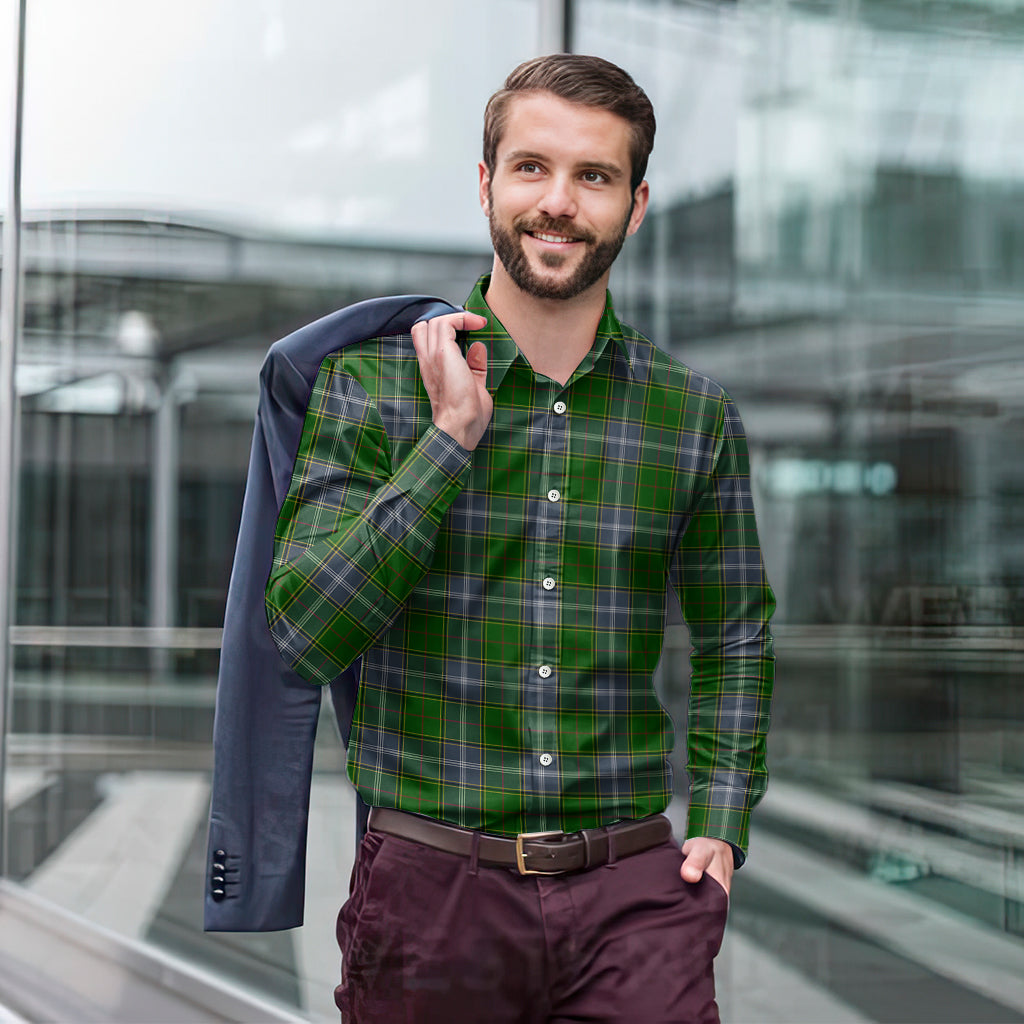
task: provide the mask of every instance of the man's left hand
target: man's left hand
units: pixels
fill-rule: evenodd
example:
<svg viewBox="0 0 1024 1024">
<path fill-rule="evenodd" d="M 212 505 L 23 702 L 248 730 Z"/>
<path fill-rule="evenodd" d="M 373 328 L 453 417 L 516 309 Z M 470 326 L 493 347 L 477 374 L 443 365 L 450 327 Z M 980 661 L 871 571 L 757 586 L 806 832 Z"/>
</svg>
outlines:
<svg viewBox="0 0 1024 1024">
<path fill-rule="evenodd" d="M 692 883 L 698 883 L 706 870 L 729 894 L 734 867 L 734 859 L 732 847 L 724 841 L 705 837 L 691 837 L 680 847 L 685 858 L 680 870 L 682 880 Z"/>
</svg>

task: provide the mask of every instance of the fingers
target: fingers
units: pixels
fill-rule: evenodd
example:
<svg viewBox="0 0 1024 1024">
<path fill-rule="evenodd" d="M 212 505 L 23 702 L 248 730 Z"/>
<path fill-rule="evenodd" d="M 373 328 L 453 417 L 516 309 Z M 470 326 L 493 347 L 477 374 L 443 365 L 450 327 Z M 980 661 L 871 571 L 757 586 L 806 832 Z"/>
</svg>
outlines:
<svg viewBox="0 0 1024 1024">
<path fill-rule="evenodd" d="M 729 893 L 733 871 L 732 848 L 723 841 L 706 837 L 691 837 L 682 845 L 681 850 L 685 858 L 680 868 L 680 874 L 684 881 L 691 883 L 699 882 L 706 871 Z"/>
<path fill-rule="evenodd" d="M 466 311 L 460 311 L 415 323 L 411 332 L 415 351 L 429 392 L 433 390 L 432 386 L 444 366 L 452 366 L 452 361 L 456 356 L 462 362 L 462 352 L 456 341 L 458 332 L 464 330 L 476 330 L 488 323 L 486 317 Z M 477 342 L 473 347 L 479 350 L 471 369 L 478 374 L 481 366 L 486 367 L 486 347 Z"/>
<path fill-rule="evenodd" d="M 473 331 L 478 330 L 487 325 L 487 317 L 467 311 L 461 311 L 454 313 L 419 321 L 414 325 L 411 332 L 414 339 L 437 341 L 443 339 L 454 339 L 457 331 Z"/>
<path fill-rule="evenodd" d="M 470 331 L 481 330 L 488 322 L 485 316 L 466 311 L 463 314 L 463 325 L 460 329 Z"/>
<path fill-rule="evenodd" d="M 487 355 L 485 343 L 474 342 L 464 356 L 455 338 L 460 330 L 478 330 L 488 322 L 486 317 L 465 310 L 416 323 L 411 330 L 422 381 L 430 402 L 434 424 L 470 451 L 476 447 L 491 418 L 493 403 L 487 388 Z"/>
<path fill-rule="evenodd" d="M 487 324 L 487 317 L 467 311 L 460 311 L 415 323 L 411 331 L 414 347 L 428 391 L 433 394 L 435 384 L 443 372 L 442 368 L 446 366 L 453 367 L 452 360 L 457 356 L 462 361 L 462 353 L 456 342 L 457 332 L 464 330 L 477 330 Z M 469 367 L 478 378 L 486 379 L 486 346 L 478 342 L 470 347 L 476 353 Z"/>
<path fill-rule="evenodd" d="M 682 848 L 685 858 L 680 870 L 682 878 L 688 882 L 698 882 L 701 878 L 713 859 L 714 851 L 704 847 L 686 850 L 691 841 L 687 841 Z"/>
<path fill-rule="evenodd" d="M 486 380 L 487 364 L 487 349 L 484 343 L 477 341 L 472 344 L 466 354 L 466 360 L 471 370 L 478 375 L 483 375 L 483 379 Z"/>
<path fill-rule="evenodd" d="M 487 317 L 464 310 L 419 321 L 414 326 L 414 330 L 425 325 L 453 327 L 457 331 L 473 331 L 481 329 L 487 322 Z"/>
</svg>

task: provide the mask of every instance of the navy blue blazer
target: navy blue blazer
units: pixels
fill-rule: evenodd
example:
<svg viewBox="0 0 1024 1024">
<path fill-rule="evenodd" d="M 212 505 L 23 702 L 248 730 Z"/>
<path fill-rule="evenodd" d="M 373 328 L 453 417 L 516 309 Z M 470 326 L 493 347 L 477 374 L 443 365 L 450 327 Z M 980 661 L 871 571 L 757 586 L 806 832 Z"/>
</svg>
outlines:
<svg viewBox="0 0 1024 1024">
<path fill-rule="evenodd" d="M 264 592 L 272 564 L 274 535 L 279 511 L 288 491 L 310 395 L 324 357 L 348 344 L 374 337 L 408 333 L 415 322 L 458 310 L 442 299 L 412 295 L 367 300 L 325 316 L 272 345 L 260 371 L 260 393 L 239 532 L 226 605 L 214 720 L 214 759 L 203 927 L 209 931 L 268 931 L 299 926 L 303 922 L 307 828 L 314 741 L 323 689 L 306 681 L 284 664 L 268 628 Z M 359 667 L 358 661 L 331 683 L 331 696 L 341 735 L 347 747 L 355 701 Z M 357 795 L 357 842 L 365 829 L 367 807 Z"/>
</svg>

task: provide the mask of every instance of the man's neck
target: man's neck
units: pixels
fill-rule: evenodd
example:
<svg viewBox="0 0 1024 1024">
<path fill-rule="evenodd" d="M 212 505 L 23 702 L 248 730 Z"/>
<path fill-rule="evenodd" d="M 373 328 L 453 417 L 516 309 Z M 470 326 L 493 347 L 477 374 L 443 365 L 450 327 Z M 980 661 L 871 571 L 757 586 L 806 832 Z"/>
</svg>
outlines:
<svg viewBox="0 0 1024 1024">
<path fill-rule="evenodd" d="M 509 277 L 496 256 L 486 296 L 488 306 L 504 327 L 535 371 L 563 384 L 567 382 L 593 345 L 598 327 L 604 312 L 608 274 L 583 293 L 571 299 L 541 299 L 522 291 Z"/>
</svg>

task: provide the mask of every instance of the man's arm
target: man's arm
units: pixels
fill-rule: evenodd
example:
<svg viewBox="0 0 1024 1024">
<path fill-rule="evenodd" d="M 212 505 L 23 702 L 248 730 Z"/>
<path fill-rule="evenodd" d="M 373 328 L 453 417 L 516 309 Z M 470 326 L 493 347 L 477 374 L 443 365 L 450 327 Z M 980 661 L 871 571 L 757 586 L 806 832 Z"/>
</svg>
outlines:
<svg viewBox="0 0 1024 1024">
<path fill-rule="evenodd" d="M 464 485 L 474 448 L 490 420 L 491 406 L 486 387 L 486 352 L 482 344 L 471 347 L 468 364 L 455 341 L 457 330 L 483 327 L 486 319 L 466 311 L 415 324 L 412 337 L 435 420 L 399 466 L 391 467 L 389 443 L 381 420 L 362 388 L 349 375 L 336 371 L 331 407 L 308 410 L 294 476 L 278 521 L 275 560 L 266 591 L 268 622 L 283 659 L 305 678 L 325 685 L 386 632 L 430 566 L 441 519 Z"/>
<path fill-rule="evenodd" d="M 693 644 L 688 737 L 688 767 L 691 783 L 686 846 L 708 864 L 726 850 L 717 843 L 711 848 L 696 842 L 696 837 L 727 841 L 745 855 L 751 810 L 764 793 L 767 782 L 765 750 L 774 677 L 774 655 L 768 622 L 775 602 L 763 568 L 750 489 L 747 449 L 739 416 L 730 398 L 724 395 L 714 468 L 680 543 L 671 576 Z"/>
</svg>

